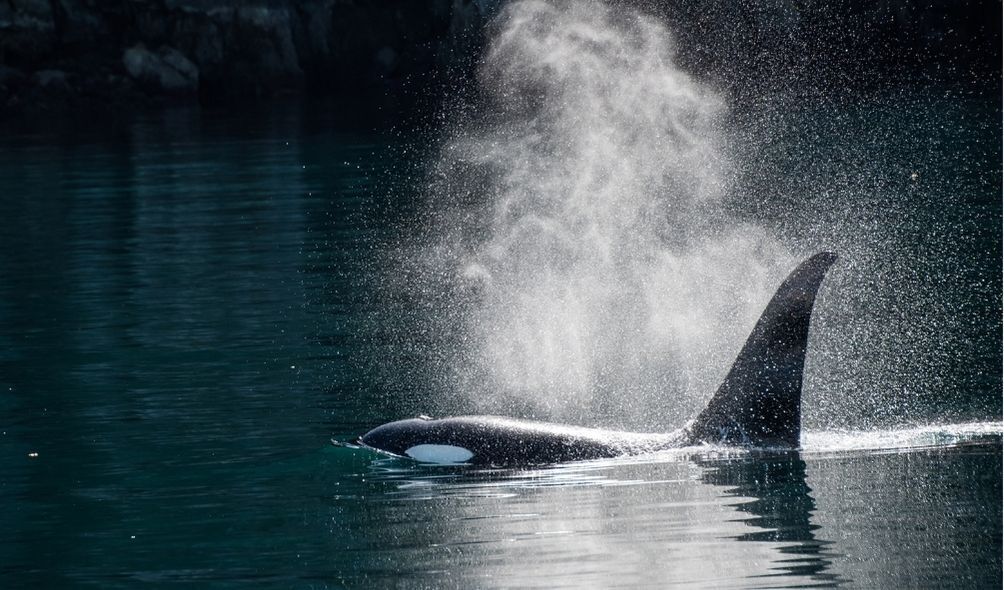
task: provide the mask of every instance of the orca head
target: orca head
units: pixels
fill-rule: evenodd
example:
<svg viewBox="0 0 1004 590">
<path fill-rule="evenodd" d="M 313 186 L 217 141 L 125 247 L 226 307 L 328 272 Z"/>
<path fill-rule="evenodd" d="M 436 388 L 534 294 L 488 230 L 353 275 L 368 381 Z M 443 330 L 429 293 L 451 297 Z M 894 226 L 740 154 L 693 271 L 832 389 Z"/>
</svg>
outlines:
<svg viewBox="0 0 1004 590">
<path fill-rule="evenodd" d="M 433 419 L 423 416 L 418 418 L 402 420 L 382 425 L 368 432 L 358 439 L 360 443 L 374 449 L 402 457 L 409 457 L 418 461 L 428 463 L 454 464 L 465 463 L 474 456 L 474 452 L 458 444 L 439 427 Z"/>
</svg>

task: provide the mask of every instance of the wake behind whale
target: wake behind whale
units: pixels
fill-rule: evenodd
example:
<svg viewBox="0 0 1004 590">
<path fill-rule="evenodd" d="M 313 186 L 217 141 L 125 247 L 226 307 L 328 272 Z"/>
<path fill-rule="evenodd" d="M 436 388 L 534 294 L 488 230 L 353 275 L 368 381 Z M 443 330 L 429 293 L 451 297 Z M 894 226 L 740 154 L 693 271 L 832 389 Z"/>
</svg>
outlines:
<svg viewBox="0 0 1004 590">
<path fill-rule="evenodd" d="M 376 428 L 359 438 L 358 444 L 390 454 L 432 463 L 464 463 L 499 466 L 543 464 L 602 458 L 707 443 L 763 448 L 798 448 L 801 429 L 801 395 L 805 356 L 811 316 L 817 292 L 826 273 L 838 257 L 834 253 L 822 252 L 806 260 L 793 271 L 778 289 L 764 311 L 726 377 L 709 404 L 689 425 L 675 432 L 658 434 L 618 432 L 488 416 L 464 416 L 435 420 L 423 417 L 393 422 Z"/>
</svg>

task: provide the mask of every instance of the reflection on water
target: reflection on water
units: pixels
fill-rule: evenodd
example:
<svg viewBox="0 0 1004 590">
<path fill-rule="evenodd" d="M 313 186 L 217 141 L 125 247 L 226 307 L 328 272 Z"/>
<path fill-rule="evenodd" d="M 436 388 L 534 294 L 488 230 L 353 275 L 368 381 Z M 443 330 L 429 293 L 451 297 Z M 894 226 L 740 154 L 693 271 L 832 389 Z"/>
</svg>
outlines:
<svg viewBox="0 0 1004 590">
<path fill-rule="evenodd" d="M 432 536 L 429 548 L 409 547 L 419 558 L 434 561 L 452 552 L 449 574 L 474 585 L 478 579 L 496 580 L 517 587 L 658 587 L 665 584 L 742 586 L 779 568 L 791 578 L 771 581 L 772 586 L 826 582 L 826 564 L 817 556 L 800 569 L 786 563 L 785 550 L 799 551 L 813 543 L 808 525 L 811 500 L 786 503 L 793 492 L 808 499 L 803 465 L 797 456 L 778 456 L 774 462 L 732 460 L 693 462 L 680 455 L 651 459 L 599 461 L 528 471 L 466 471 L 461 468 L 431 469 L 384 460 L 373 466 L 376 480 L 391 485 L 391 509 L 402 516 L 373 540 L 388 549 L 395 546 L 401 528 Z M 768 464 L 771 477 L 764 480 L 757 471 Z M 430 587 L 444 579 L 430 570 Z M 750 546 L 734 541 L 757 541 Z"/>
<path fill-rule="evenodd" d="M 731 496 L 743 497 L 749 499 L 733 505 L 737 510 L 750 515 L 743 521 L 753 529 L 734 538 L 740 541 L 767 542 L 784 544 L 777 549 L 780 555 L 771 569 L 779 571 L 776 575 L 807 577 L 815 581 L 837 583 L 839 578 L 828 571 L 830 564 L 826 552 L 827 542 L 815 538 L 813 531 L 819 528 L 810 521 L 816 505 L 806 482 L 806 466 L 797 452 L 780 454 L 753 455 L 742 460 L 709 465 L 702 479 L 705 483 L 728 487 L 725 493 Z"/>
<path fill-rule="evenodd" d="M 333 506 L 379 500 L 382 513 L 394 515 L 380 530 L 351 529 L 356 542 L 367 548 L 357 566 L 366 571 L 375 555 L 392 554 L 423 566 L 406 570 L 419 576 L 410 587 L 476 585 L 530 587 L 660 587 L 669 583 L 705 587 L 822 587 L 827 586 L 888 587 L 909 574 L 917 586 L 933 586 L 961 577 L 979 587 L 1000 578 L 1000 504 L 990 498 L 1000 491 L 1000 437 L 974 445 L 879 454 L 848 452 L 835 457 L 791 453 L 698 452 L 687 450 L 630 458 L 575 463 L 534 470 L 475 470 L 454 466 L 421 466 L 405 460 L 377 459 L 370 452 L 354 451 L 370 458 L 351 479 L 367 485 L 374 495 L 332 498 Z M 966 526 L 952 530 L 935 527 L 929 535 L 925 528 L 944 519 L 946 514 L 969 514 Z M 946 475 L 984 471 L 968 485 L 950 484 Z M 923 577 L 907 572 L 917 559 L 926 561 Z M 966 556 L 951 547 L 966 538 Z"/>
</svg>

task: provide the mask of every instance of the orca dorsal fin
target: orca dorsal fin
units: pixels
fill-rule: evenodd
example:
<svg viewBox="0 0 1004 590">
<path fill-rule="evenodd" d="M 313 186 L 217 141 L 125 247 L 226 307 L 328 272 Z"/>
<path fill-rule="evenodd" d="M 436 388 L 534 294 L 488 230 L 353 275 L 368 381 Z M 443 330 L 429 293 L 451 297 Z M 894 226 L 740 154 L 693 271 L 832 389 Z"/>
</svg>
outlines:
<svg viewBox="0 0 1004 590">
<path fill-rule="evenodd" d="M 799 444 L 801 417 L 801 395 L 804 361 L 811 314 L 817 291 L 827 271 L 838 257 L 834 253 L 821 252 L 804 261 L 783 282 L 761 316 L 726 377 L 709 404 L 688 427 L 691 443 L 737 444 L 750 446 L 796 448 Z"/>
</svg>

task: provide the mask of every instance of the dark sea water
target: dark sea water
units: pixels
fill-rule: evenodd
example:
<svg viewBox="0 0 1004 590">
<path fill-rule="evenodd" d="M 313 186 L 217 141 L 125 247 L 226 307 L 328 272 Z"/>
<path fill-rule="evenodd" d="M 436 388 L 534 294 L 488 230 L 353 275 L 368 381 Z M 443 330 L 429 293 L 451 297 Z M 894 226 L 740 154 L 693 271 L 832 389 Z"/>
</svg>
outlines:
<svg viewBox="0 0 1004 590">
<path fill-rule="evenodd" d="M 847 261 L 831 292 L 884 305 L 855 325 L 834 294 L 821 303 L 819 363 L 810 369 L 802 452 L 768 454 L 712 449 L 512 471 L 424 466 L 333 445 L 434 401 L 441 394 L 422 379 L 424 354 L 438 337 L 389 328 L 402 304 L 389 300 L 387 252 L 397 249 L 417 214 L 431 142 L 423 133 L 355 130 L 350 115 L 327 107 L 287 108 L 232 114 L 180 110 L 112 126 L 79 121 L 40 130 L 9 125 L 0 136 L 0 582 L 3 588 L 133 587 L 420 588 L 857 587 L 1000 588 L 1002 575 L 1000 293 L 1000 109 L 996 100 L 911 97 L 904 114 L 902 97 L 855 105 L 828 104 L 766 111 L 737 134 L 760 156 L 736 174 L 762 198 L 736 205 L 737 215 L 765 217 L 793 249 L 836 245 Z M 868 279 L 877 267 L 887 281 Z M 815 225 L 794 223 L 810 213 Z"/>
</svg>

